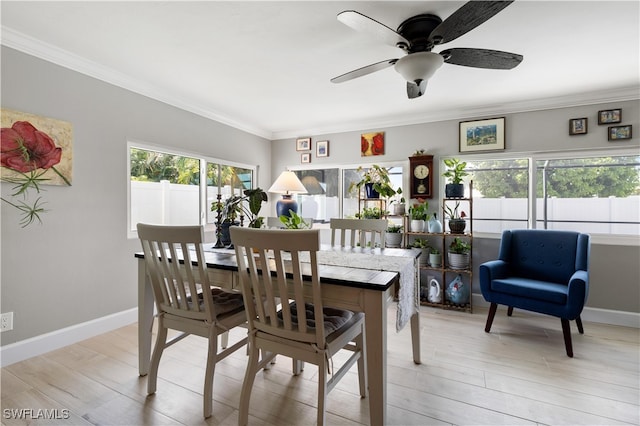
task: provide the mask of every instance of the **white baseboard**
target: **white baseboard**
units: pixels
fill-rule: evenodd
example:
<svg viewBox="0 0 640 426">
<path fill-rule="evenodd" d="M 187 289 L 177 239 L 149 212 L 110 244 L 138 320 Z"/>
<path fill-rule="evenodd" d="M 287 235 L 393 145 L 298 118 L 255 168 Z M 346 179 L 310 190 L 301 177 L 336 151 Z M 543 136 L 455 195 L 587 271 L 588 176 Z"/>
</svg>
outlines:
<svg viewBox="0 0 640 426">
<path fill-rule="evenodd" d="M 580 316 L 583 321 L 630 327 L 636 328 L 640 328 L 640 313 L 622 311 L 618 311 L 598 308 L 585 307 Z M 475 306 L 489 307 L 489 303 L 485 301 L 482 295 L 474 293 L 472 302 L 474 307 Z"/>
<path fill-rule="evenodd" d="M 127 310 L 68 327 L 38 336 L 10 344 L 0 347 L 0 366 L 4 367 L 23 360 L 54 350 L 136 322 L 138 321 L 137 308 Z"/>
<path fill-rule="evenodd" d="M 0 366 L 4 367 L 12 364 L 92 337 L 137 322 L 137 308 L 131 309 L 79 324 L 14 343 L 0 347 Z M 640 313 L 627 312 L 585 307 L 581 316 L 584 321 L 631 327 L 640 328 Z M 481 294 L 473 294 L 473 305 L 488 308 L 489 304 L 484 299 Z"/>
</svg>

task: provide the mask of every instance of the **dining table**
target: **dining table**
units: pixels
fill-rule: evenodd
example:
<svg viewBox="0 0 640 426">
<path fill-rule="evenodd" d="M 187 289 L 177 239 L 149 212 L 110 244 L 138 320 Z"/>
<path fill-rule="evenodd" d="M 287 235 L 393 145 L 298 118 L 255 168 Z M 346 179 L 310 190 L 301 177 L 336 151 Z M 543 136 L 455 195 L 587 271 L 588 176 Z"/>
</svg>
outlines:
<svg viewBox="0 0 640 426">
<path fill-rule="evenodd" d="M 410 322 L 413 362 L 420 365 L 419 304 L 420 279 L 418 258 L 422 251 L 415 249 L 322 246 L 317 257 L 323 301 L 326 305 L 365 313 L 367 375 L 369 388 L 370 425 L 386 425 L 387 402 L 387 311 L 390 304 L 397 300 L 396 327 L 398 332 Z M 137 252 L 134 257 L 138 259 L 138 319 L 139 373 L 142 377 L 149 372 L 154 314 L 153 292 L 147 275 L 143 252 Z M 235 250 L 227 248 L 218 248 L 205 244 L 204 251 L 206 266 L 211 284 L 224 288 L 240 290 L 240 285 Z"/>
</svg>

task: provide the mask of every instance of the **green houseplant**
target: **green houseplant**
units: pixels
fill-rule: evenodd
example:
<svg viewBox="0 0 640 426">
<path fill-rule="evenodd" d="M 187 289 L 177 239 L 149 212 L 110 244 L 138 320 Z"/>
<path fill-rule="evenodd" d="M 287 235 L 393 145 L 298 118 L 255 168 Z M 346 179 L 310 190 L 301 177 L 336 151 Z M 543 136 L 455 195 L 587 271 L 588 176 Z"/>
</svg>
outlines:
<svg viewBox="0 0 640 426">
<path fill-rule="evenodd" d="M 419 260 L 421 265 L 425 265 L 428 263 L 428 259 L 430 248 L 429 242 L 425 239 L 420 238 L 416 238 L 411 245 L 411 247 L 421 249 L 421 254 Z"/>
<path fill-rule="evenodd" d="M 385 243 L 386 247 L 395 248 L 399 248 L 401 245 L 403 235 L 402 233 L 403 227 L 401 224 L 397 224 L 391 222 L 390 221 L 385 235 Z"/>
<path fill-rule="evenodd" d="M 441 267 L 442 265 L 442 255 L 439 249 L 435 248 L 436 247 L 432 247 L 430 248 L 429 257 L 429 262 L 430 266 L 435 267 Z"/>
<path fill-rule="evenodd" d="M 471 247 L 470 243 L 458 237 L 455 237 L 449 246 L 448 251 L 448 257 L 449 267 L 453 269 L 468 269 L 470 262 L 470 253 Z"/>
<path fill-rule="evenodd" d="M 286 215 L 279 216 L 279 220 L 283 223 L 286 229 L 310 229 L 312 224 L 307 223 L 304 219 L 295 212 L 293 210 L 289 210 L 289 216 L 284 216 Z"/>
<path fill-rule="evenodd" d="M 355 214 L 356 218 L 361 219 L 379 219 L 389 213 L 382 210 L 378 207 L 364 207 L 361 212 Z"/>
<path fill-rule="evenodd" d="M 244 191 L 242 196 L 235 195 L 226 199 L 223 211 L 224 217 L 230 217 L 235 212 L 245 216 L 249 219 L 248 227 L 255 228 L 261 228 L 264 222 L 264 217 L 258 216 L 263 202 L 268 202 L 268 197 L 266 192 L 260 188 L 256 188 L 254 189 L 248 189 Z"/>
<path fill-rule="evenodd" d="M 409 209 L 410 223 L 410 228 L 411 232 L 423 232 L 425 227 L 425 222 L 428 217 L 428 202 L 423 199 L 418 199 L 418 202 L 413 204 Z"/>
<path fill-rule="evenodd" d="M 444 159 L 444 163 L 447 169 L 443 174 L 449 181 L 445 187 L 445 196 L 448 198 L 462 198 L 464 195 L 464 191 L 463 178 L 469 174 L 466 170 L 467 163 L 455 158 Z"/>
<path fill-rule="evenodd" d="M 466 226 L 466 220 L 464 219 L 466 215 L 464 211 L 457 213 L 461 202 L 457 201 L 456 202 L 454 209 L 445 204 L 445 208 L 446 214 L 448 218 L 448 225 L 451 233 L 460 234 L 464 233 Z"/>
<path fill-rule="evenodd" d="M 387 169 L 375 164 L 366 170 L 363 166 L 358 167 L 357 172 L 361 174 L 361 180 L 357 182 L 352 182 L 349 188 L 349 192 L 357 191 L 358 194 L 364 186 L 366 198 L 389 198 L 399 192 L 392 187 L 389 175 Z"/>
</svg>

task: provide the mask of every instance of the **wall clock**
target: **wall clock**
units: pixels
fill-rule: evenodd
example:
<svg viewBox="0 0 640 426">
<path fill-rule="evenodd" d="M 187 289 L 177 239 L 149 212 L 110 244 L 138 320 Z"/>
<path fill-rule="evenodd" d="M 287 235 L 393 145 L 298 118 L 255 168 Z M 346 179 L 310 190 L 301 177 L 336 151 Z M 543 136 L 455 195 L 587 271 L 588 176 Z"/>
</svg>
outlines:
<svg viewBox="0 0 640 426">
<path fill-rule="evenodd" d="M 410 165 L 410 198 L 432 198 L 433 194 L 433 155 L 420 155 L 409 157 Z"/>
</svg>

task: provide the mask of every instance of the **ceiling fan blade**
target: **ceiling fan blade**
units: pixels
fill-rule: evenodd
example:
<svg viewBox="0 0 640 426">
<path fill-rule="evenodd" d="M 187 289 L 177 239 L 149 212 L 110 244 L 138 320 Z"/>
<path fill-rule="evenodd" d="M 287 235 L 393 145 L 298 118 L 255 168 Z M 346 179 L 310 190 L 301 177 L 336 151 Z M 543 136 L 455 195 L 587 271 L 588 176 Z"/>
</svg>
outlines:
<svg viewBox="0 0 640 426">
<path fill-rule="evenodd" d="M 409 99 L 413 99 L 421 96 L 425 93 L 427 84 L 427 80 L 422 80 L 418 86 L 416 83 L 407 81 L 407 94 Z"/>
<path fill-rule="evenodd" d="M 452 41 L 485 22 L 511 4 L 513 0 L 507 1 L 469 1 L 457 10 L 434 29 L 429 37 L 435 44 L 443 44 Z"/>
<path fill-rule="evenodd" d="M 485 49 L 463 48 L 453 48 L 445 50 L 439 53 L 445 58 L 445 63 L 471 67 L 493 69 L 503 69 L 505 70 L 512 69 L 521 63 L 523 59 L 522 55 L 508 52 Z"/>
<path fill-rule="evenodd" d="M 395 64 L 398 59 L 389 59 L 376 63 L 368 65 L 333 78 L 330 81 L 333 83 L 341 83 L 347 81 L 370 74 L 377 71 L 387 68 Z"/>
<path fill-rule="evenodd" d="M 338 20 L 348 26 L 357 31 L 369 34 L 377 38 L 386 44 L 395 47 L 399 47 L 406 51 L 410 42 L 391 28 L 365 15 L 353 10 L 346 10 L 337 15 Z"/>
</svg>

